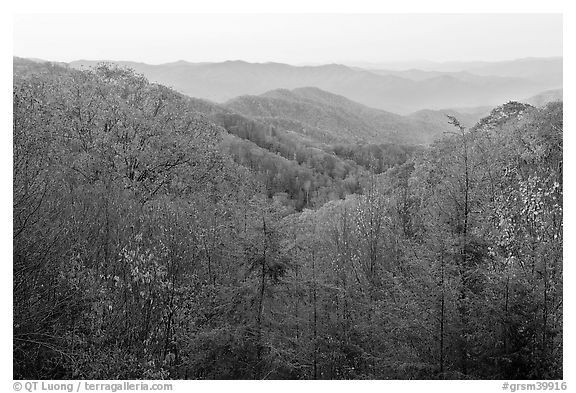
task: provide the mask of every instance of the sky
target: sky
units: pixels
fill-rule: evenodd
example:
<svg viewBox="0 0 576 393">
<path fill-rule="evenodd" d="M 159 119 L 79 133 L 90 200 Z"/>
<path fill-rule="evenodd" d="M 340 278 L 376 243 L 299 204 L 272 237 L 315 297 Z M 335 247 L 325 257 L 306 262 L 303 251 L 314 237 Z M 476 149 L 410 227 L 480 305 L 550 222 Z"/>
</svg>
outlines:
<svg viewBox="0 0 576 393">
<path fill-rule="evenodd" d="M 500 61 L 528 57 L 562 56 L 562 14 L 557 14 L 19 14 L 14 16 L 14 33 L 13 52 L 15 56 L 65 62 L 82 59 L 91 60 L 126 60 L 157 64 L 182 60 L 193 62 L 213 62 L 229 60 L 243 60 L 251 62 L 279 62 L 293 64 L 343 63 L 350 64 L 401 62 L 423 60 L 438 62 L 455 61 Z"/>
</svg>

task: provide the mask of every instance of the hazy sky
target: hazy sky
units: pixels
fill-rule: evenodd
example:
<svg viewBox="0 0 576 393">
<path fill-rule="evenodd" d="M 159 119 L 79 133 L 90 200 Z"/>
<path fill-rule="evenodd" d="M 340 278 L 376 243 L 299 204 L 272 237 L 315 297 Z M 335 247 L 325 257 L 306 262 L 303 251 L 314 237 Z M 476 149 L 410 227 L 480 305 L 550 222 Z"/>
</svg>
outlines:
<svg viewBox="0 0 576 393">
<path fill-rule="evenodd" d="M 179 60 L 202 61 L 244 60 L 254 62 L 274 61 L 295 64 L 340 62 L 384 62 L 422 59 L 434 61 L 477 60 L 497 61 L 526 57 L 562 56 L 562 14 L 260 14 L 183 14 L 179 15 L 159 14 L 81 14 L 44 14 L 39 15 L 17 15 L 14 19 L 14 55 L 57 61 L 68 61 L 80 59 L 99 60 L 127 60 L 140 61 L 154 64 Z"/>
</svg>

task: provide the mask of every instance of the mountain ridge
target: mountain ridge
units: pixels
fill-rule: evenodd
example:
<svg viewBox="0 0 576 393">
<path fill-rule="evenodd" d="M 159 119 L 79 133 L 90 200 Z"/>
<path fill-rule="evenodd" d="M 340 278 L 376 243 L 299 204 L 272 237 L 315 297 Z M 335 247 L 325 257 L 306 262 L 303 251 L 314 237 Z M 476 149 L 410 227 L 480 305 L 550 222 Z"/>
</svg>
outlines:
<svg viewBox="0 0 576 393">
<path fill-rule="evenodd" d="M 115 62 L 118 64 L 130 66 L 152 81 L 169 86 L 186 95 L 202 98 L 221 103 L 242 95 L 259 95 L 278 88 L 292 89 L 309 86 L 315 87 L 340 95 L 367 106 L 401 114 L 406 114 L 423 109 L 439 109 L 460 106 L 470 106 L 497 105 L 502 102 L 534 95 L 542 91 L 560 87 L 562 82 L 557 80 L 558 72 L 550 76 L 534 79 L 505 76 L 488 76 L 463 74 L 459 77 L 455 74 L 440 74 L 421 80 L 414 80 L 398 75 L 383 75 L 364 69 L 356 69 L 340 64 L 327 64 L 316 66 L 296 66 L 280 63 L 251 63 L 243 61 L 231 61 L 215 63 L 191 63 L 179 61 L 162 65 L 151 65 L 143 63 Z M 99 61 L 77 61 L 69 63 L 71 67 L 77 68 L 95 66 Z"/>
<path fill-rule="evenodd" d="M 290 89 L 276 89 L 257 96 L 240 96 L 226 102 L 224 106 L 242 114 L 258 119 L 266 118 L 287 119 L 331 132 L 341 139 L 351 143 L 363 141 L 370 143 L 382 143 L 387 142 L 421 144 L 427 144 L 433 141 L 441 131 L 420 120 L 365 106 L 341 96 L 313 87 Z"/>
</svg>

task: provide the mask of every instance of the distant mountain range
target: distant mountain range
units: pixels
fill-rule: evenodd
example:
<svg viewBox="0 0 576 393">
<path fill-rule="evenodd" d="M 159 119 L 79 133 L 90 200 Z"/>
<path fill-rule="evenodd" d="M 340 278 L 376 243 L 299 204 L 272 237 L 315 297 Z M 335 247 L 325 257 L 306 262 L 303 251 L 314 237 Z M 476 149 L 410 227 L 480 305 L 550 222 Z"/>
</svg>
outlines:
<svg viewBox="0 0 576 393">
<path fill-rule="evenodd" d="M 353 62 L 345 62 L 344 64 L 355 67 L 371 70 L 386 70 L 393 71 L 418 70 L 430 72 L 456 73 L 461 72 L 469 72 L 478 75 L 514 77 L 530 77 L 545 74 L 555 74 L 561 77 L 562 69 L 562 57 L 552 57 L 546 58 L 531 57 L 513 60 L 493 62 L 483 61 L 464 61 L 436 62 L 421 60 L 402 62 L 369 63 Z"/>
<path fill-rule="evenodd" d="M 295 81 L 305 75 L 309 82 L 332 79 L 334 84 L 346 82 L 345 75 L 349 76 L 348 83 L 352 86 L 354 80 L 364 83 L 368 80 L 380 81 L 384 79 L 400 84 L 395 89 L 408 85 L 405 81 L 421 87 L 447 83 L 456 79 L 460 85 L 467 83 L 479 83 L 489 78 L 492 82 L 500 80 L 505 84 L 508 78 L 479 76 L 465 71 L 459 71 L 457 77 L 444 72 L 412 70 L 394 72 L 411 78 L 392 76 L 382 76 L 366 71 L 335 65 L 312 67 L 295 67 L 282 64 L 254 64 L 239 62 L 193 64 L 181 62 L 156 66 L 141 63 L 121 62 L 121 66 L 127 66 L 162 84 L 171 84 L 161 79 L 167 76 L 174 77 L 180 75 L 183 80 L 198 80 L 198 86 L 190 86 L 191 90 L 206 89 L 207 93 L 219 69 L 224 78 L 218 86 L 213 86 L 216 93 L 227 89 L 232 98 L 218 104 L 211 93 L 208 99 L 200 94 L 183 91 L 195 99 L 196 110 L 215 119 L 240 115 L 251 121 L 286 132 L 304 143 L 315 144 L 350 143 L 391 143 L 425 145 L 430 144 L 449 128 L 446 115 L 456 116 L 465 127 L 472 127 L 498 105 L 465 106 L 466 101 L 454 101 L 452 108 L 433 109 L 438 105 L 433 98 L 445 96 L 446 90 L 441 88 L 429 89 L 430 102 L 428 107 L 402 115 L 368 106 L 352 100 L 347 96 L 336 94 L 316 87 L 280 88 L 268 90 L 260 94 L 241 94 L 236 96 L 230 92 L 234 88 L 239 92 L 246 88 L 243 77 L 237 76 L 235 86 L 230 85 L 230 68 L 237 69 L 240 76 L 263 66 L 267 73 L 252 78 L 260 80 L 259 90 L 276 80 L 278 76 L 292 72 Z M 523 96 L 518 101 L 541 107 L 550 101 L 562 100 L 562 89 L 554 89 Z M 14 72 L 43 72 L 59 67 L 46 68 L 42 61 L 37 59 L 27 60 L 14 58 Z M 76 62 L 69 65 L 62 63 L 58 65 L 80 68 L 95 66 L 96 62 Z M 204 80 L 199 76 L 203 72 L 207 76 Z M 406 91 L 397 95 L 406 98 Z"/>
<path fill-rule="evenodd" d="M 550 90 L 542 92 L 534 96 L 533 96 L 521 101 L 527 103 L 536 107 L 541 107 L 551 102 L 563 101 L 563 89 L 556 89 L 554 90 Z"/>
<path fill-rule="evenodd" d="M 218 63 L 191 63 L 183 61 L 158 65 L 130 62 L 113 62 L 132 68 L 146 76 L 149 80 L 169 86 L 187 95 L 221 103 L 242 95 L 259 95 L 274 89 L 294 89 L 302 87 L 315 87 L 347 98 L 367 106 L 401 114 L 406 114 L 424 109 L 437 109 L 462 107 L 495 106 L 510 100 L 517 100 L 532 96 L 543 91 L 562 88 L 562 58 L 544 58 L 540 59 L 524 59 L 507 62 L 491 63 L 477 62 L 442 65 L 436 70 L 417 69 L 394 71 L 380 69 L 370 70 L 336 64 L 313 66 L 295 66 L 277 63 L 249 63 L 242 61 L 229 61 Z M 80 61 L 69 63 L 74 68 L 92 67 L 101 61 Z"/>
</svg>

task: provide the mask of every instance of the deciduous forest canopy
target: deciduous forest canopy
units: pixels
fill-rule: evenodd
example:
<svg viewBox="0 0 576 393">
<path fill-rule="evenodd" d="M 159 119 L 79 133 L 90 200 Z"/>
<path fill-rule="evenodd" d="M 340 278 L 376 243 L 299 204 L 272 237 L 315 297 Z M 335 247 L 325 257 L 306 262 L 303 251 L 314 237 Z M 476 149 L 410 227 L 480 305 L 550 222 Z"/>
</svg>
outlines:
<svg viewBox="0 0 576 393">
<path fill-rule="evenodd" d="M 402 116 L 371 108 L 316 88 L 274 90 L 258 96 L 241 96 L 222 104 L 192 98 L 150 81 L 130 69 L 104 63 L 88 70 L 15 58 L 13 93 L 13 291 L 13 357 L 14 379 L 562 379 L 563 102 L 536 107 L 518 102 L 502 103 L 479 121 L 453 112 L 440 116 L 434 112 Z M 540 106 L 549 94 L 534 99 Z"/>
</svg>

